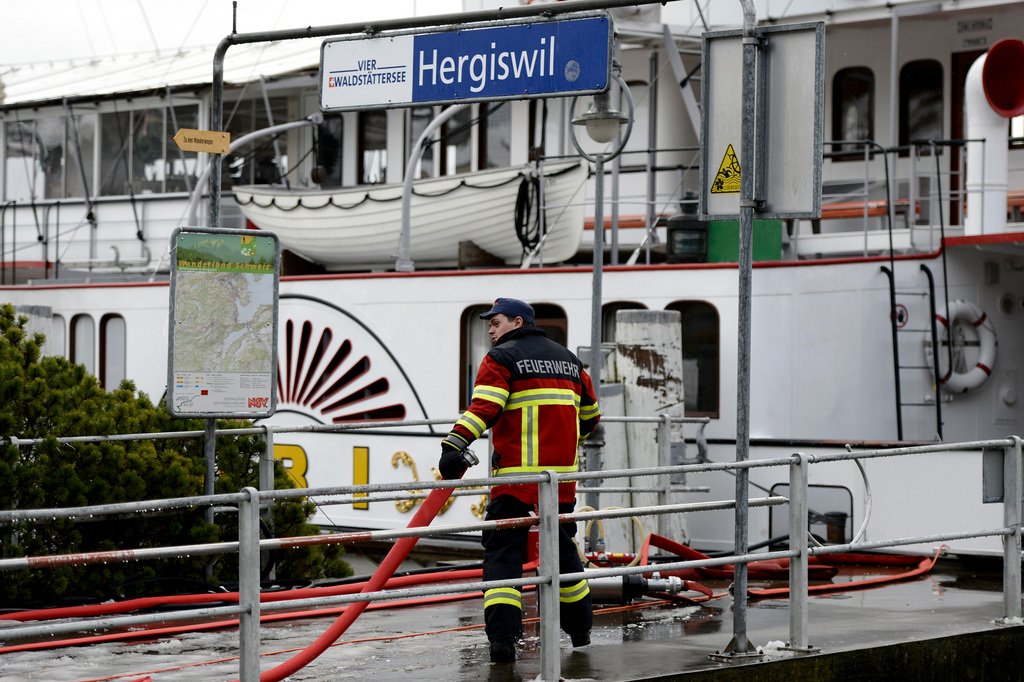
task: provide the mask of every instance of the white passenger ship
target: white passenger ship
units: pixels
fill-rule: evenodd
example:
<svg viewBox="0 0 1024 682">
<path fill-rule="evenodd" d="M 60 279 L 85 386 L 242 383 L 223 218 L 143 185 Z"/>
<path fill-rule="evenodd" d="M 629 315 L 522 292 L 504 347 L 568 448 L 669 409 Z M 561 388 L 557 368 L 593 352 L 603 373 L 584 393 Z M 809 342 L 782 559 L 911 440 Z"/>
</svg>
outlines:
<svg viewBox="0 0 1024 682">
<path fill-rule="evenodd" d="M 825 22 L 823 205 L 821 219 L 755 223 L 750 387 L 751 458 L 775 457 L 897 442 L 969 441 L 1021 433 L 1024 375 L 1024 229 L 1019 218 L 1024 196 L 1024 4 L 1008 2 L 923 3 L 799 0 L 758 4 L 758 25 Z M 393 199 L 413 143 L 440 107 L 339 113 L 232 152 L 223 161 L 222 227 L 273 229 L 284 247 L 275 425 L 455 417 L 467 404 L 476 366 L 490 345 L 478 316 L 499 295 L 529 300 L 550 336 L 574 350 L 590 346 L 594 182 L 570 142 L 568 98 L 474 104 L 444 125 L 418 164 L 411 238 L 412 271 L 395 271 L 395 214 L 369 211 Z M 49 337 L 48 351 L 83 364 L 109 388 L 126 378 L 157 399 L 167 384 L 168 237 L 189 219 L 188 203 L 209 156 L 176 150 L 172 138 L 178 128 L 209 128 L 211 50 L 143 60 L 0 68 L 7 98 L 0 104 L 0 234 L 2 238 L 0 301 L 11 302 Z M 602 339 L 614 344 L 616 311 L 636 309 L 679 313 L 684 415 L 710 418 L 705 432 L 710 460 L 731 461 L 736 453 L 738 288 L 736 225 L 716 222 L 697 227 L 687 212 L 698 189 L 698 125 L 686 103 L 700 100 L 700 34 L 741 26 L 740 3 L 673 2 L 614 11 L 618 61 L 635 103 L 634 126 L 624 153 L 606 167 Z M 815 468 L 810 506 L 839 514 L 847 541 L 863 524 L 873 497 L 900 502 L 870 509 L 867 540 L 909 536 L 939 519 L 948 531 L 1001 523 L 1001 506 L 981 504 L 981 452 L 870 462 L 862 473 L 851 463 Z M 303 487 L 431 479 L 443 426 L 347 434 L 280 434 L 275 452 Z M 318 40 L 231 48 L 225 63 L 225 128 L 235 136 L 317 113 Z M 316 520 L 328 527 L 404 527 L 412 504 L 322 508 Z M 706 550 L 732 547 L 732 513 L 718 511 L 689 518 L 686 541 Z M 682 494 L 686 501 L 732 498 L 734 482 L 725 474 L 702 474 L 687 480 L 712 492 Z M 751 544 L 784 532 L 785 521 L 752 509 Z M 784 469 L 752 472 L 752 496 L 786 490 Z M 442 519 L 469 520 L 480 511 L 478 498 L 459 498 Z M 998 538 L 953 542 L 954 552 L 1001 553 Z M 538 247 L 539 187 L 553 242 Z M 940 353 L 939 387 L 929 362 L 935 315 Z M 451 228 L 438 239 L 424 237 L 429 221 Z M 695 427 L 687 426 L 688 457 L 696 457 Z M 985 83 L 971 65 L 985 56 Z M 208 221 L 208 192 L 197 215 Z M 358 221 L 363 237 L 346 231 Z"/>
</svg>

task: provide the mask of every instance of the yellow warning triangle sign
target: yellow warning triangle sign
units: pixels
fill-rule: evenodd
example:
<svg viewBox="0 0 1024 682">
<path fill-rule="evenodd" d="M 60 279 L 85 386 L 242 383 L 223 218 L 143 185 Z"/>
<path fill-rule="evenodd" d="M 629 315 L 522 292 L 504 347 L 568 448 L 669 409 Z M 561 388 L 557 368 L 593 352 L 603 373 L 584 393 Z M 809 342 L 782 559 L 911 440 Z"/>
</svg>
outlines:
<svg viewBox="0 0 1024 682">
<path fill-rule="evenodd" d="M 725 193 L 740 193 L 741 189 L 741 171 L 739 161 L 731 144 L 729 144 L 716 176 L 712 182 L 710 192 L 714 194 Z"/>
</svg>

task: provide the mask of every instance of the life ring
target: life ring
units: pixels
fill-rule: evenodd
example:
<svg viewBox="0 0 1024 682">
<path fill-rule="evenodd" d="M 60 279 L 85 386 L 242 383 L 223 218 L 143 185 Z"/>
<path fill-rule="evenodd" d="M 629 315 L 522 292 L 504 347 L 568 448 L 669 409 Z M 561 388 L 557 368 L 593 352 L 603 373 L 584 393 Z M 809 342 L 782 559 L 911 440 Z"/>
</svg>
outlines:
<svg viewBox="0 0 1024 682">
<path fill-rule="evenodd" d="M 991 374 L 996 359 L 997 341 L 992 323 L 985 312 L 971 302 L 961 299 L 949 302 L 948 312 L 949 320 L 937 313 L 935 318 L 944 328 L 943 336 L 952 343 L 949 319 L 954 321 L 959 320 L 973 326 L 977 333 L 980 350 L 976 364 L 970 368 L 957 366 L 957 357 L 953 358 L 953 366 L 942 367 L 949 364 L 946 353 L 939 353 L 939 384 L 949 393 L 965 393 L 976 390 L 983 386 Z M 934 367 L 931 339 L 926 339 L 924 345 L 928 368 Z"/>
</svg>

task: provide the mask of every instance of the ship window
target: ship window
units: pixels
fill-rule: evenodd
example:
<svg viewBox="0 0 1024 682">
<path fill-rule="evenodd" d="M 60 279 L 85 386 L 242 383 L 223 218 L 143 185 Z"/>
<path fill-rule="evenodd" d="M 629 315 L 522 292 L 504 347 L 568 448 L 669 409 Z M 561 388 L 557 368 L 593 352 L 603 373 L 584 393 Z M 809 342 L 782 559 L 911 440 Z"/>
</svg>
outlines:
<svg viewBox="0 0 1024 682">
<path fill-rule="evenodd" d="M 907 63 L 900 71 L 899 84 L 899 142 L 901 146 L 910 144 L 912 140 L 938 140 L 943 138 L 943 76 L 941 64 L 935 60 L 918 60 Z M 925 146 L 921 149 L 921 153 L 928 153 L 929 147 Z"/>
<path fill-rule="evenodd" d="M 199 127 L 198 105 L 182 105 L 173 108 L 173 113 L 167 106 L 125 111 L 115 111 L 100 114 L 100 165 L 102 169 L 99 192 L 103 196 L 110 196 L 188 191 L 189 184 L 194 185 L 197 176 L 198 154 L 194 152 L 181 152 L 173 140 L 178 128 L 195 129 Z M 85 134 L 79 133 L 84 162 L 91 168 L 91 153 L 85 149 L 93 143 L 85 138 L 90 134 L 86 129 Z"/>
<path fill-rule="evenodd" d="M 66 357 L 66 331 L 64 318 L 60 315 L 52 315 L 52 326 L 50 334 L 47 338 L 44 348 L 45 354 L 55 357 Z"/>
<path fill-rule="evenodd" d="M 344 120 L 342 114 L 325 114 L 323 123 L 319 125 L 317 133 L 317 164 L 323 169 L 320 177 L 313 179 L 322 187 L 339 187 L 343 185 L 342 170 L 342 159 Z"/>
<path fill-rule="evenodd" d="M 1024 147 L 1024 116 L 1018 116 L 1010 119 L 1010 130 L 1009 134 L 1010 138 L 1010 148 L 1020 148 Z"/>
<path fill-rule="evenodd" d="M 6 164 L 7 199 L 20 201 L 64 198 L 64 171 L 66 160 L 64 152 L 64 126 L 62 118 L 41 118 L 35 120 L 10 122 L 7 127 Z"/>
<path fill-rule="evenodd" d="M 535 161 L 545 153 L 546 143 L 546 127 L 548 108 L 548 101 L 546 98 L 541 100 L 529 100 L 528 112 L 529 128 L 528 134 L 529 144 L 528 157 L 531 162 Z"/>
<path fill-rule="evenodd" d="M 182 105 L 168 109 L 167 124 L 164 135 L 164 144 L 167 151 L 165 160 L 166 170 L 165 192 L 186 192 L 195 187 L 198 175 L 198 152 L 185 152 L 179 149 L 173 139 L 179 129 L 200 129 L 198 105 Z"/>
<path fill-rule="evenodd" d="M 108 314 L 101 319 L 100 344 L 100 378 L 101 384 L 107 391 L 111 391 L 119 387 L 122 380 L 126 378 L 125 367 L 126 350 L 125 327 L 125 321 L 120 315 Z"/>
<path fill-rule="evenodd" d="M 385 110 L 360 112 L 359 117 L 359 170 L 360 184 L 377 184 L 386 182 L 387 158 L 387 115 Z"/>
<path fill-rule="evenodd" d="M 684 398 L 686 416 L 702 416 L 717 418 L 719 413 L 720 359 L 720 324 L 717 310 L 710 304 L 700 301 L 680 301 L 666 306 L 666 310 L 674 310 L 681 313 Z"/>
<path fill-rule="evenodd" d="M 95 185 L 93 180 L 94 168 L 96 125 L 96 118 L 94 114 L 73 115 L 74 130 L 69 130 L 65 158 L 66 172 L 65 197 L 83 197 L 95 191 Z M 80 165 L 77 159 L 80 154 Z M 85 181 L 83 186 L 83 173 Z"/>
<path fill-rule="evenodd" d="M 650 132 L 650 97 L 651 89 L 646 81 L 629 81 L 627 84 L 634 102 L 633 125 L 629 138 L 626 143 L 621 163 L 627 166 L 643 166 L 646 162 L 646 151 L 651 148 L 649 136 Z M 628 103 L 624 95 L 620 95 L 619 103 L 612 103 L 612 108 L 624 113 L 628 113 Z M 577 137 L 586 144 L 591 140 L 582 127 L 576 130 Z M 625 133 L 626 125 L 620 127 L 620 135 Z M 576 115 L 583 113 L 577 110 Z"/>
<path fill-rule="evenodd" d="M 442 126 L 441 140 L 442 144 L 441 167 L 442 165 L 441 175 L 449 175 L 471 171 L 471 143 L 472 113 L 471 108 L 467 107 L 454 115 Z"/>
<path fill-rule="evenodd" d="M 63 182 L 65 162 L 64 147 L 64 124 L 61 118 L 43 118 L 36 121 L 37 158 L 43 175 L 44 184 L 42 197 L 48 199 L 64 198 L 64 184 Z"/>
<path fill-rule="evenodd" d="M 407 146 L 408 150 L 406 157 L 411 154 L 412 148 L 435 116 L 434 108 L 423 107 L 409 109 L 409 122 Z M 424 148 L 413 177 L 420 178 L 434 177 L 436 173 L 434 167 L 436 139 L 436 131 L 435 136 Z"/>
<path fill-rule="evenodd" d="M 71 322 L 70 361 L 75 364 L 82 364 L 88 373 L 95 373 L 95 362 L 94 357 L 95 351 L 94 328 L 94 320 L 88 315 L 81 314 L 73 317 Z"/>
<path fill-rule="evenodd" d="M 837 141 L 854 140 L 874 140 L 874 75 L 871 69 L 864 67 L 851 67 L 839 70 L 833 78 L 832 99 L 832 139 Z M 850 144 L 832 146 L 832 152 L 858 152 L 862 155 L 864 150 L 862 145 Z"/>
<path fill-rule="evenodd" d="M 100 129 L 101 139 L 100 162 L 102 173 L 100 181 L 100 194 L 106 196 L 127 194 L 128 190 L 129 164 L 130 112 L 113 112 L 100 115 Z"/>
<path fill-rule="evenodd" d="M 480 147 L 478 155 L 481 168 L 501 168 L 510 166 L 510 107 L 507 102 L 487 104 L 481 104 L 479 110 L 479 143 Z"/>
<path fill-rule="evenodd" d="M 478 305 L 467 308 L 463 313 L 460 325 L 461 333 L 459 410 L 465 410 L 469 403 L 478 367 L 483 358 L 492 346 L 491 342 L 487 333 L 487 323 L 478 317 L 490 309 L 491 305 Z"/>
<path fill-rule="evenodd" d="M 28 201 L 34 197 L 36 185 L 42 183 L 35 154 L 36 146 L 34 140 L 34 121 L 9 121 L 6 126 L 5 163 L 5 198 L 14 201 Z"/>
<path fill-rule="evenodd" d="M 613 302 L 611 303 L 605 303 L 602 307 L 602 343 L 613 343 L 615 340 L 615 333 L 616 313 L 620 310 L 639 310 L 646 309 L 645 305 L 635 302 Z"/>
<path fill-rule="evenodd" d="M 488 333 L 488 323 L 480 319 L 480 315 L 490 310 L 491 304 L 471 306 L 465 309 L 461 317 L 459 410 L 464 410 L 469 405 L 476 376 L 480 363 L 492 346 Z M 535 311 L 535 326 L 545 330 L 549 338 L 563 346 L 567 346 L 567 322 L 565 311 L 559 306 L 553 304 L 531 303 Z"/>
<path fill-rule="evenodd" d="M 532 303 L 535 313 L 535 326 L 545 330 L 548 338 L 563 346 L 567 346 L 567 319 L 564 310 L 559 306 L 552 304 L 546 304 Z"/>
<path fill-rule="evenodd" d="M 807 487 L 808 519 L 807 529 L 820 543 L 845 544 L 853 540 L 854 526 L 852 493 L 847 487 L 810 484 Z M 777 538 L 789 534 L 789 509 L 788 504 L 772 506 L 769 521 L 769 538 Z M 789 497 L 789 483 L 780 483 L 772 486 L 770 490 L 772 496 Z"/>
<path fill-rule="evenodd" d="M 234 185 L 283 183 L 283 175 L 288 169 L 289 150 L 288 146 L 289 134 L 280 134 L 273 137 L 263 137 L 255 140 L 243 150 L 222 156 L 222 188 L 227 189 Z M 287 97 L 269 97 L 270 115 L 262 95 L 255 99 L 245 99 L 227 106 L 231 108 L 224 127 L 233 139 L 248 133 L 290 121 Z M 280 158 L 276 157 L 279 150 Z"/>
<path fill-rule="evenodd" d="M 162 192 L 165 171 L 164 124 L 163 109 L 147 109 L 132 112 L 131 159 L 132 192 L 137 194 Z"/>
</svg>

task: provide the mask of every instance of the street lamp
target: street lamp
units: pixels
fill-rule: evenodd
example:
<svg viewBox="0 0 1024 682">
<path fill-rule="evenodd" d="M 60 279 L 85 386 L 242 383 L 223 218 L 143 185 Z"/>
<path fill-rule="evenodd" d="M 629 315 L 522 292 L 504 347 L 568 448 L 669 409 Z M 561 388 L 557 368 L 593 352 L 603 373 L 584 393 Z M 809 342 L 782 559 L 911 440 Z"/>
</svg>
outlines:
<svg viewBox="0 0 1024 682">
<path fill-rule="evenodd" d="M 569 112 L 571 123 L 570 129 L 571 139 L 578 152 L 595 165 L 595 209 L 593 247 L 593 278 L 590 358 L 590 372 L 596 396 L 600 404 L 601 375 L 603 361 L 601 340 L 602 318 L 603 226 L 603 205 L 604 163 L 613 159 L 621 153 L 627 142 L 633 126 L 634 107 L 629 88 L 618 73 L 618 67 L 614 66 L 613 76 L 625 94 L 628 105 L 628 115 L 623 114 L 610 108 L 608 91 L 595 95 L 589 111 L 577 117 L 573 117 L 577 96 L 572 99 Z M 611 143 L 619 133 L 622 123 L 628 124 L 625 131 L 611 151 L 590 154 L 582 148 L 576 135 L 575 126 L 584 125 L 590 138 L 602 144 Z M 597 428 L 587 441 L 586 469 L 590 471 L 599 470 L 601 466 L 600 458 L 603 445 L 603 429 L 599 423 Z M 588 493 L 587 504 L 596 509 L 599 505 L 596 493 Z"/>
</svg>

